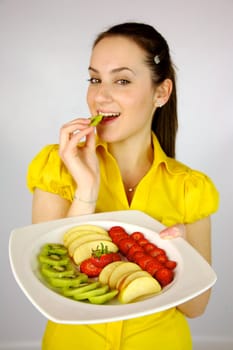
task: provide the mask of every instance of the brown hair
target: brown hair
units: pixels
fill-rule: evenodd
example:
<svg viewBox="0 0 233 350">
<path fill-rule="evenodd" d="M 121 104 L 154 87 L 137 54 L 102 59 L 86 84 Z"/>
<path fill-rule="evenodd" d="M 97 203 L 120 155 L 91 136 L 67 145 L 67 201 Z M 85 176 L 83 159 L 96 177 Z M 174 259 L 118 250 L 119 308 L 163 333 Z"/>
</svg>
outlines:
<svg viewBox="0 0 233 350">
<path fill-rule="evenodd" d="M 129 22 L 116 25 L 101 33 L 97 37 L 94 42 L 93 47 L 104 38 L 114 36 L 123 36 L 131 39 L 146 52 L 146 62 L 152 73 L 152 79 L 155 85 L 159 85 L 167 78 L 171 79 L 173 86 L 172 92 L 170 97 L 166 104 L 160 108 L 157 108 L 153 117 L 152 125 L 152 129 L 156 135 L 165 153 L 170 157 L 175 157 L 175 144 L 178 125 L 177 114 L 177 107 L 175 73 L 174 67 L 171 59 L 168 45 L 166 41 L 160 33 L 156 29 L 149 25 L 142 23 Z M 155 63 L 155 55 L 157 59 Z"/>
</svg>

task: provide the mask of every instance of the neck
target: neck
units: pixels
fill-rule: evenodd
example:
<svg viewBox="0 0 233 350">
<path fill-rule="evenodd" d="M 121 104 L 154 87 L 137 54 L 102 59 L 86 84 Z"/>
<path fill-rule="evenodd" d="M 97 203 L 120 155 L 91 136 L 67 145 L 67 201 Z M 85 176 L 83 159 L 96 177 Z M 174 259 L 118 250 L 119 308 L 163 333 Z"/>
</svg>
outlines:
<svg viewBox="0 0 233 350">
<path fill-rule="evenodd" d="M 154 155 L 152 146 L 151 135 L 150 136 L 141 141 L 137 140 L 137 142 L 131 140 L 127 140 L 123 142 L 111 144 L 108 145 L 109 152 L 111 153 L 116 160 L 118 164 L 126 190 L 133 189 L 133 191 L 136 186 L 149 170 L 152 164 Z"/>
</svg>

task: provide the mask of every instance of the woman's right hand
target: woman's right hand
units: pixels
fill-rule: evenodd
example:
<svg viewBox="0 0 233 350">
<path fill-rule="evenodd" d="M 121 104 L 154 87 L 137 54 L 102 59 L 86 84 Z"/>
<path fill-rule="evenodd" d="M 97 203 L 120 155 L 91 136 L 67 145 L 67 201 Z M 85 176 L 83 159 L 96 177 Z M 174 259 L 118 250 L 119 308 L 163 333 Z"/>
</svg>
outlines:
<svg viewBox="0 0 233 350">
<path fill-rule="evenodd" d="M 78 188 L 79 195 L 84 197 L 87 200 L 93 200 L 93 197 L 97 198 L 99 187 L 100 176 L 98 160 L 95 147 L 95 136 L 94 127 L 90 125 L 90 119 L 82 118 L 78 118 L 63 125 L 60 131 L 60 139 L 59 152 L 60 156 L 73 178 Z M 84 137 L 85 140 L 82 146 L 77 146 Z"/>
</svg>

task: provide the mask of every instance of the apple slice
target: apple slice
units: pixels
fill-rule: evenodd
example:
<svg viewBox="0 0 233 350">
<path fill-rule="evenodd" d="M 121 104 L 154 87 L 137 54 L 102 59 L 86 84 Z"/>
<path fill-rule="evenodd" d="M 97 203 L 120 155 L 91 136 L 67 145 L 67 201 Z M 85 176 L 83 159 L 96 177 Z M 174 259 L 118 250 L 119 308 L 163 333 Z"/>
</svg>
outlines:
<svg viewBox="0 0 233 350">
<path fill-rule="evenodd" d="M 65 237 L 67 238 L 63 238 L 64 245 L 67 247 L 77 238 L 79 238 L 86 235 L 91 234 L 100 234 L 101 236 L 110 237 L 108 234 L 107 230 L 106 233 L 101 232 L 97 232 L 93 230 L 77 230 L 79 231 L 74 231 L 69 234 L 69 235 Z"/>
<path fill-rule="evenodd" d="M 83 225 L 78 225 L 71 228 L 66 231 L 63 236 L 63 240 L 65 243 L 67 239 L 72 233 L 80 231 L 94 231 L 96 233 L 101 233 L 107 235 L 109 235 L 108 234 L 107 230 L 106 230 L 100 226 L 89 224 L 81 224 Z"/>
<path fill-rule="evenodd" d="M 121 264 L 125 263 L 123 262 L 125 261 L 115 261 L 105 266 L 102 270 L 99 275 L 99 280 L 101 284 L 108 284 L 109 280 L 109 278 L 115 268 Z"/>
<path fill-rule="evenodd" d="M 108 251 L 112 252 L 116 252 L 118 251 L 118 247 L 113 242 L 102 239 L 103 240 L 97 240 L 84 243 L 75 249 L 73 255 L 73 259 L 76 264 L 80 266 L 81 262 L 91 257 L 92 253 L 92 250 L 94 250 L 99 246 L 102 244 L 107 247 Z"/>
<path fill-rule="evenodd" d="M 132 273 L 132 272 L 141 270 L 141 268 L 136 263 L 130 262 L 122 262 L 124 263 L 116 267 L 110 275 L 108 283 L 111 289 L 115 289 L 118 281 L 121 277 L 127 273 Z"/>
<path fill-rule="evenodd" d="M 82 236 L 77 238 L 73 241 L 71 243 L 68 247 L 68 251 L 70 256 L 72 257 L 76 248 L 77 248 L 81 245 L 88 242 L 95 241 L 103 240 L 107 241 L 111 241 L 111 239 L 109 236 L 105 236 L 101 234 L 97 234 L 93 233 L 95 234 L 90 234 L 82 235 Z"/>
<path fill-rule="evenodd" d="M 122 289 L 118 295 L 118 300 L 122 303 L 128 303 L 132 302 L 141 297 L 151 296 L 151 295 L 159 293 L 161 291 L 161 287 L 159 283 L 151 276 L 145 276 L 143 277 L 139 277 L 135 279 L 132 280 L 126 287 Z"/>
<path fill-rule="evenodd" d="M 126 274 L 128 275 L 123 275 L 123 278 L 118 281 L 117 285 L 117 289 L 121 290 L 125 289 L 128 284 L 135 279 L 141 277 L 151 277 L 151 276 L 148 272 L 143 270 L 138 270 L 140 271 L 136 271 L 132 272 Z"/>
</svg>

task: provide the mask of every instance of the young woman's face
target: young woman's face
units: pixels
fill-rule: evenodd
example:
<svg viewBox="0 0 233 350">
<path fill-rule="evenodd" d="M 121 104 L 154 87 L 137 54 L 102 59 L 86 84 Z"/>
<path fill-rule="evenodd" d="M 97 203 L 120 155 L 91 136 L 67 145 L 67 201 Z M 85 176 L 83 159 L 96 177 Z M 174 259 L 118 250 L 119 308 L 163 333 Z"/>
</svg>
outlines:
<svg viewBox="0 0 233 350">
<path fill-rule="evenodd" d="M 97 131 L 100 137 L 107 142 L 118 142 L 135 135 L 144 133 L 149 134 L 151 129 L 151 123 L 155 108 L 156 92 L 152 82 L 150 70 L 145 62 L 145 52 L 136 44 L 127 38 L 119 36 L 102 39 L 95 47 L 92 52 L 89 69 L 90 79 L 90 83 L 87 94 L 87 100 L 90 111 L 92 115 L 101 114 L 105 117 L 98 126 Z"/>
</svg>

